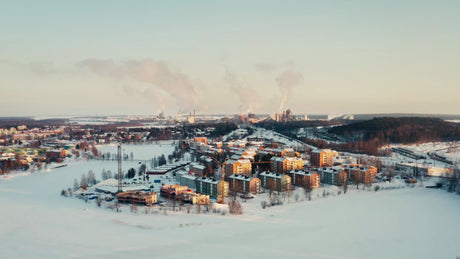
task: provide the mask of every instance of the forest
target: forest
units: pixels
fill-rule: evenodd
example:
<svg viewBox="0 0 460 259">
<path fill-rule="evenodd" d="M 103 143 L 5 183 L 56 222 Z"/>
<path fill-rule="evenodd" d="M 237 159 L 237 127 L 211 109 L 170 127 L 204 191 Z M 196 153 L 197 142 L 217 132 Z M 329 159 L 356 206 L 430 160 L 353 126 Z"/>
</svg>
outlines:
<svg viewBox="0 0 460 259">
<path fill-rule="evenodd" d="M 335 127 L 329 129 L 329 133 L 350 137 L 358 137 L 362 140 L 366 141 L 373 140 L 377 140 L 382 143 L 401 143 L 405 144 L 414 143 L 434 141 L 455 141 L 460 140 L 460 125 L 457 123 L 447 122 L 441 119 L 437 118 L 409 117 L 402 117 L 398 118 L 388 117 L 383 117 L 349 124 Z"/>
</svg>

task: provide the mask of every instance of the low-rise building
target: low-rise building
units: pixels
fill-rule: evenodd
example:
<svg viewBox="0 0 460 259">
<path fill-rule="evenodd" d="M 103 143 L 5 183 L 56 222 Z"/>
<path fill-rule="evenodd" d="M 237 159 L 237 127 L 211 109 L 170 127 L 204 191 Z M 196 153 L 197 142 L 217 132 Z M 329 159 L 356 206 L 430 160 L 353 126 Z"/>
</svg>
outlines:
<svg viewBox="0 0 460 259">
<path fill-rule="evenodd" d="M 203 176 L 204 174 L 204 172 L 206 168 L 205 166 L 198 163 L 196 162 L 194 162 L 190 164 L 190 170 L 195 174 L 199 176 Z"/>
<path fill-rule="evenodd" d="M 196 189 L 196 179 L 200 177 L 197 176 L 192 174 L 185 174 L 180 177 L 180 179 L 179 184 L 183 186 L 187 186 L 192 189 Z"/>
<path fill-rule="evenodd" d="M 326 167 L 318 168 L 318 173 L 320 176 L 321 182 L 327 184 L 341 186 L 348 182 L 348 174 L 343 167 L 339 166 L 336 166 L 332 167 Z"/>
<path fill-rule="evenodd" d="M 287 175 L 274 173 L 272 172 L 266 172 L 266 171 L 259 174 L 259 177 L 261 181 L 261 186 L 268 189 L 275 191 L 282 192 L 291 190 L 291 177 Z"/>
<path fill-rule="evenodd" d="M 62 161 L 66 156 L 68 153 L 69 152 L 64 149 L 60 150 L 52 149 L 54 150 L 47 150 L 45 153 L 46 158 L 49 159 L 50 162 L 62 162 Z"/>
<path fill-rule="evenodd" d="M 230 159 L 225 162 L 224 167 L 224 172 L 226 177 L 227 177 L 233 174 L 239 175 L 250 176 L 252 175 L 252 165 L 249 159 L 242 159 L 236 160 Z"/>
<path fill-rule="evenodd" d="M 143 204 L 147 206 L 150 206 L 156 203 L 157 203 L 157 193 L 153 192 L 149 192 L 131 191 L 127 191 L 127 192 L 116 193 L 116 197 L 119 202 L 132 203 Z"/>
<path fill-rule="evenodd" d="M 370 184 L 375 182 L 375 176 L 377 173 L 377 168 L 372 166 L 370 167 L 366 167 L 362 165 L 358 164 L 349 164 L 351 165 L 347 165 L 343 166 L 345 170 L 348 174 L 349 179 L 355 183 L 359 183 Z"/>
<path fill-rule="evenodd" d="M 210 196 L 208 195 L 191 192 L 187 192 L 189 193 L 181 193 L 180 195 L 184 203 L 189 203 L 193 204 L 206 205 L 210 204 Z"/>
<path fill-rule="evenodd" d="M 301 158 L 297 157 L 272 157 L 270 160 L 271 171 L 281 174 L 285 174 L 290 171 L 293 170 L 302 170 L 303 168 L 303 161 Z"/>
<path fill-rule="evenodd" d="M 234 174 L 229 176 L 229 183 L 230 191 L 234 192 L 249 193 L 255 194 L 260 193 L 261 184 L 261 180 L 257 178 L 241 175 L 239 175 Z"/>
<path fill-rule="evenodd" d="M 187 186 L 182 186 L 178 184 L 174 184 L 176 185 L 165 185 L 161 187 L 160 191 L 160 195 L 165 197 L 172 198 L 178 197 L 181 193 L 194 192 Z"/>
<path fill-rule="evenodd" d="M 313 171 L 295 170 L 291 170 L 288 174 L 291 178 L 292 185 L 311 189 L 320 188 L 320 180 L 321 178 L 319 174 Z"/>
<path fill-rule="evenodd" d="M 224 197 L 228 197 L 229 187 L 229 183 L 225 181 L 213 179 L 214 178 L 198 177 L 196 180 L 196 192 L 208 195 L 213 198 L 216 198 L 224 193 Z"/>
</svg>

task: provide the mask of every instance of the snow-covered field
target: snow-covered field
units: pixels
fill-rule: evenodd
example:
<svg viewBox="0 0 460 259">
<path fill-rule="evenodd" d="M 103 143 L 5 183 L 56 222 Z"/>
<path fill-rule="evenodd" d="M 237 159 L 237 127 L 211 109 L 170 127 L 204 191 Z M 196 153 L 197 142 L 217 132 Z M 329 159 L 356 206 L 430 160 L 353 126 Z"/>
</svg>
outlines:
<svg viewBox="0 0 460 259">
<path fill-rule="evenodd" d="M 126 144 L 122 145 L 123 153 L 129 156 L 132 151 L 134 160 L 151 160 L 155 156 L 157 157 L 163 154 L 167 157 L 169 155 L 174 151 L 177 145 L 176 141 L 158 141 L 158 144 Z M 107 145 L 98 145 L 96 146 L 99 152 L 103 154 L 108 152 L 116 155 L 114 156 L 116 159 L 117 149 L 117 144 L 109 144 Z"/>
<path fill-rule="evenodd" d="M 460 163 L 460 142 L 458 141 L 456 142 L 432 142 L 420 144 L 408 145 L 392 145 L 392 147 L 401 147 L 412 151 L 418 154 L 427 155 L 428 152 L 434 152 L 440 155 L 444 156 L 451 161 Z M 437 163 L 442 165 L 444 164 L 436 161 L 430 161 L 433 159 L 426 159 L 430 162 Z"/>
<path fill-rule="evenodd" d="M 99 178 L 102 168 L 116 172 L 116 161 L 67 161 L 69 166 L 33 174 L 24 173 L 0 179 L 0 258 L 200 258 L 376 258 L 455 258 L 460 255 L 460 197 L 441 190 L 420 188 L 408 188 L 375 192 L 353 190 L 352 185 L 346 195 L 342 195 L 316 198 L 310 201 L 301 196 L 302 201 L 289 203 L 264 209 L 260 205 L 260 201 L 267 198 L 265 193 L 243 204 L 244 214 L 240 216 L 223 215 L 211 213 L 203 215 L 180 213 L 144 214 L 142 207 L 135 215 L 126 205 L 119 214 L 103 207 L 99 208 L 95 203 L 60 196 L 60 190 L 72 186 L 73 180 L 92 169 Z M 137 161 L 123 163 L 126 167 L 135 166 Z"/>
</svg>

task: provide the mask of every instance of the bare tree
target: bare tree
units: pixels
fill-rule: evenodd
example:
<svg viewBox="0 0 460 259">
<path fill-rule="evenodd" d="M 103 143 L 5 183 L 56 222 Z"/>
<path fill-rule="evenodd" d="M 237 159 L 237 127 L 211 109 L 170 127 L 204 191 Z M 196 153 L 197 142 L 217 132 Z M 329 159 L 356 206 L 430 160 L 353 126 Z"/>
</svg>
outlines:
<svg viewBox="0 0 460 259">
<path fill-rule="evenodd" d="M 237 200 L 233 200 L 228 203 L 229 207 L 229 211 L 231 214 L 238 215 L 243 214 L 243 209 L 241 205 Z"/>
</svg>

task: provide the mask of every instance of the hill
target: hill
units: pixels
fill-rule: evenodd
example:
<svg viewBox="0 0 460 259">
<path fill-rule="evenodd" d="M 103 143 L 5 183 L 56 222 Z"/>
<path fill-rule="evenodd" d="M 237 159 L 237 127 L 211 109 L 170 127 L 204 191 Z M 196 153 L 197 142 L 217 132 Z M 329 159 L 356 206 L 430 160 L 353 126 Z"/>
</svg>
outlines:
<svg viewBox="0 0 460 259">
<path fill-rule="evenodd" d="M 373 140 L 382 143 L 412 143 L 432 141 L 453 141 L 460 140 L 460 125 L 457 123 L 447 122 L 438 118 L 412 117 L 401 117 L 399 118 L 387 117 L 375 118 L 370 120 L 358 122 L 331 128 L 328 132 L 343 136 L 353 140 L 359 140 L 368 141 Z"/>
</svg>

